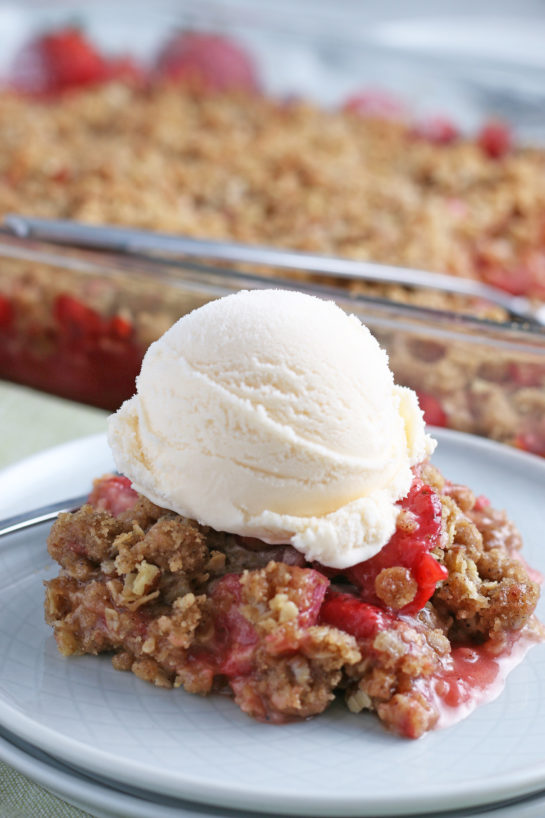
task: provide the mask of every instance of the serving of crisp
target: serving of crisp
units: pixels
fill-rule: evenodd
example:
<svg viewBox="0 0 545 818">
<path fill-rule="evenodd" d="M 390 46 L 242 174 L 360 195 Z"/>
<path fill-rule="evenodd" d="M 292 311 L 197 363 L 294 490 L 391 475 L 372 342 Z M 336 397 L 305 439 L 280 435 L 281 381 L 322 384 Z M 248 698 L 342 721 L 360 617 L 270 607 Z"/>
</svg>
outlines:
<svg viewBox="0 0 545 818">
<path fill-rule="evenodd" d="M 352 712 L 374 711 L 386 727 L 411 739 L 458 720 L 498 694 L 506 675 L 543 634 L 534 612 L 539 595 L 538 577 L 520 557 L 521 539 L 514 524 L 485 497 L 446 479 L 429 460 L 435 444 L 427 434 L 414 392 L 395 385 L 386 356 L 366 328 L 334 305 L 299 293 L 267 290 L 240 293 L 211 303 L 180 320 L 147 352 L 134 396 L 110 420 L 109 437 L 116 463 L 125 476 L 107 475 L 97 480 L 87 503 L 76 512 L 61 514 L 48 537 L 49 553 L 60 565 L 59 575 L 46 583 L 46 615 L 62 655 L 110 652 L 114 666 L 162 687 L 182 687 L 189 693 L 229 692 L 242 710 L 256 719 L 276 723 L 318 715 L 340 694 Z"/>
</svg>

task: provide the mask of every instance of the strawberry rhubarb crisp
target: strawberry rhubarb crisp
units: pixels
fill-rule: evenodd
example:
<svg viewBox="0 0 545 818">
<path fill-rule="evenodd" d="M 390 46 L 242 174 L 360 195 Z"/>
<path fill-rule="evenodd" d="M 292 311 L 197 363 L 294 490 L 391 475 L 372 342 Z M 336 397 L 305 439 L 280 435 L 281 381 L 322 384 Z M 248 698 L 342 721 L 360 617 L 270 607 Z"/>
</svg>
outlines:
<svg viewBox="0 0 545 818">
<path fill-rule="evenodd" d="M 207 528 L 158 506 L 132 490 L 126 478 L 108 476 L 98 480 L 87 504 L 76 513 L 61 515 L 49 537 L 49 551 L 62 567 L 59 576 L 47 583 L 46 618 L 53 628 L 62 655 L 110 652 L 114 666 L 162 687 L 180 687 L 194 694 L 230 690 L 241 709 L 257 719 L 278 722 L 320 714 L 340 691 L 351 711 L 373 710 L 388 728 L 415 738 L 437 725 L 463 716 L 500 679 L 502 658 L 540 638 L 533 613 L 540 591 L 519 558 L 520 538 L 511 521 L 465 487 L 449 484 L 430 464 L 420 468 L 398 519 L 396 532 L 378 556 L 338 574 L 308 562 L 291 546 L 274 546 Z"/>
<path fill-rule="evenodd" d="M 117 466 L 126 476 L 106 476 L 96 481 L 88 503 L 76 512 L 60 515 L 49 536 L 49 553 L 61 566 L 59 576 L 47 583 L 46 614 L 63 655 L 110 652 L 115 667 L 164 687 L 183 687 L 189 693 L 230 692 L 242 711 L 258 719 L 275 723 L 320 714 L 339 692 L 352 712 L 371 710 L 393 731 L 412 738 L 458 719 L 497 693 L 508 670 L 542 634 L 534 613 L 540 588 L 519 554 L 521 540 L 513 524 L 485 498 L 446 480 L 428 460 L 434 449 L 413 391 L 395 385 L 385 354 L 367 328 L 332 304 L 296 292 L 265 291 L 242 292 L 208 304 L 182 319 L 146 352 L 136 394 L 110 420 L 109 437 Z"/>
</svg>

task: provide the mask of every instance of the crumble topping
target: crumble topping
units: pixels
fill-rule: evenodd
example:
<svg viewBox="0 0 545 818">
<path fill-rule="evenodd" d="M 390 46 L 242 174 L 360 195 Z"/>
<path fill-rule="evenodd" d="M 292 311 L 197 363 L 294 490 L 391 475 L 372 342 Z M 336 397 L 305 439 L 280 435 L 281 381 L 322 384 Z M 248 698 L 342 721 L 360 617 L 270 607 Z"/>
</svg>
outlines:
<svg viewBox="0 0 545 818">
<path fill-rule="evenodd" d="M 442 145 L 420 135 L 410 123 L 354 113 L 321 109 L 305 101 L 277 102 L 262 95 L 233 92 L 201 93 L 180 84 L 164 83 L 144 90 L 117 82 L 41 102 L 5 92 L 0 97 L 1 168 L 7 181 L 0 193 L 0 210 L 51 218 L 66 218 L 255 243 L 266 243 L 314 252 L 378 261 L 478 278 L 521 263 L 536 265 L 542 242 L 545 164 L 543 151 L 532 148 L 510 149 L 494 157 L 475 140 L 458 138 Z M 431 305 L 444 302 L 444 295 L 424 292 Z M 401 287 L 394 287 L 392 297 L 413 298 Z M 383 287 L 371 285 L 371 291 L 383 292 Z"/>
<path fill-rule="evenodd" d="M 59 576 L 46 583 L 46 621 L 53 626 L 59 650 L 63 655 L 110 652 L 114 666 L 162 687 L 181 687 L 200 695 L 227 689 L 244 712 L 263 721 L 278 722 L 320 714 L 340 691 L 352 712 L 373 711 L 388 728 L 405 736 L 418 737 L 438 723 L 437 690 L 452 695 L 449 669 L 459 650 L 485 650 L 488 656 L 496 656 L 522 634 L 537 640 L 541 632 L 533 613 L 540 592 L 519 556 L 520 536 L 505 515 L 466 487 L 448 483 L 434 466 L 425 464 L 417 469 L 412 498 L 400 516 L 400 536 L 431 531 L 427 526 L 439 502 L 439 536 L 430 538 L 434 560 L 446 568 L 428 602 L 415 613 L 398 614 L 415 596 L 416 577 L 406 566 L 393 564 L 380 570 L 370 591 L 353 586 L 357 574 L 351 576 L 305 563 L 290 546 L 270 546 L 210 529 L 160 508 L 135 493 L 124 478 L 106 477 L 97 481 L 89 503 L 73 514 L 60 514 L 47 541 L 50 554 L 60 565 Z M 376 593 L 382 607 L 364 601 L 367 593 Z M 113 503 L 117 517 L 108 510 Z"/>
</svg>

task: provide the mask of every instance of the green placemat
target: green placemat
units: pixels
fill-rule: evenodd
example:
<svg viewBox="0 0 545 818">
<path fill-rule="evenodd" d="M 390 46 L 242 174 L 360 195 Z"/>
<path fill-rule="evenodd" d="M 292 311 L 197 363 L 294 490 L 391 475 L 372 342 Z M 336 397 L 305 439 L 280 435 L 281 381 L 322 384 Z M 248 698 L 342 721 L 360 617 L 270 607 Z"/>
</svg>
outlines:
<svg viewBox="0 0 545 818">
<path fill-rule="evenodd" d="M 66 803 L 34 783 L 2 762 L 0 762 L 0 815 L 4 818 L 92 818 L 91 814 L 80 810 Z"/>
<path fill-rule="evenodd" d="M 20 386 L 0 381 L 0 428 L 2 432 L 0 439 L 0 468 L 46 448 L 83 436 L 106 430 L 107 412 L 80 404 L 64 400 Z"/>
<path fill-rule="evenodd" d="M 107 412 L 57 398 L 20 386 L 0 381 L 0 469 L 39 451 L 76 438 L 106 430 Z M 69 805 L 0 761 L 0 818 L 87 818 L 90 814 Z"/>
</svg>

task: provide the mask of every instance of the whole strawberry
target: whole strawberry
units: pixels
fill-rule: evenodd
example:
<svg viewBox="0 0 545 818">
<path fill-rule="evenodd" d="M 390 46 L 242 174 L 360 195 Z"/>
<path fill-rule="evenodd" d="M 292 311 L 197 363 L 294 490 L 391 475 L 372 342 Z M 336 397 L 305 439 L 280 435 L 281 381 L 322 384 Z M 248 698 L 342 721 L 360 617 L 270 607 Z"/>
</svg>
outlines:
<svg viewBox="0 0 545 818">
<path fill-rule="evenodd" d="M 16 57 L 11 73 L 11 84 L 18 92 L 39 96 L 54 96 L 66 91 L 96 84 L 114 79 L 132 81 L 140 75 L 140 70 L 130 58 L 124 57 L 106 58 L 79 28 L 71 26 L 37 36 L 24 46 Z"/>
<path fill-rule="evenodd" d="M 184 32 L 176 35 L 167 42 L 159 54 L 156 63 L 156 72 L 159 76 L 187 83 L 208 91 L 222 91 L 236 89 L 250 92 L 258 90 L 258 82 L 255 67 L 251 58 L 240 46 L 225 37 L 213 34 Z"/>
</svg>

